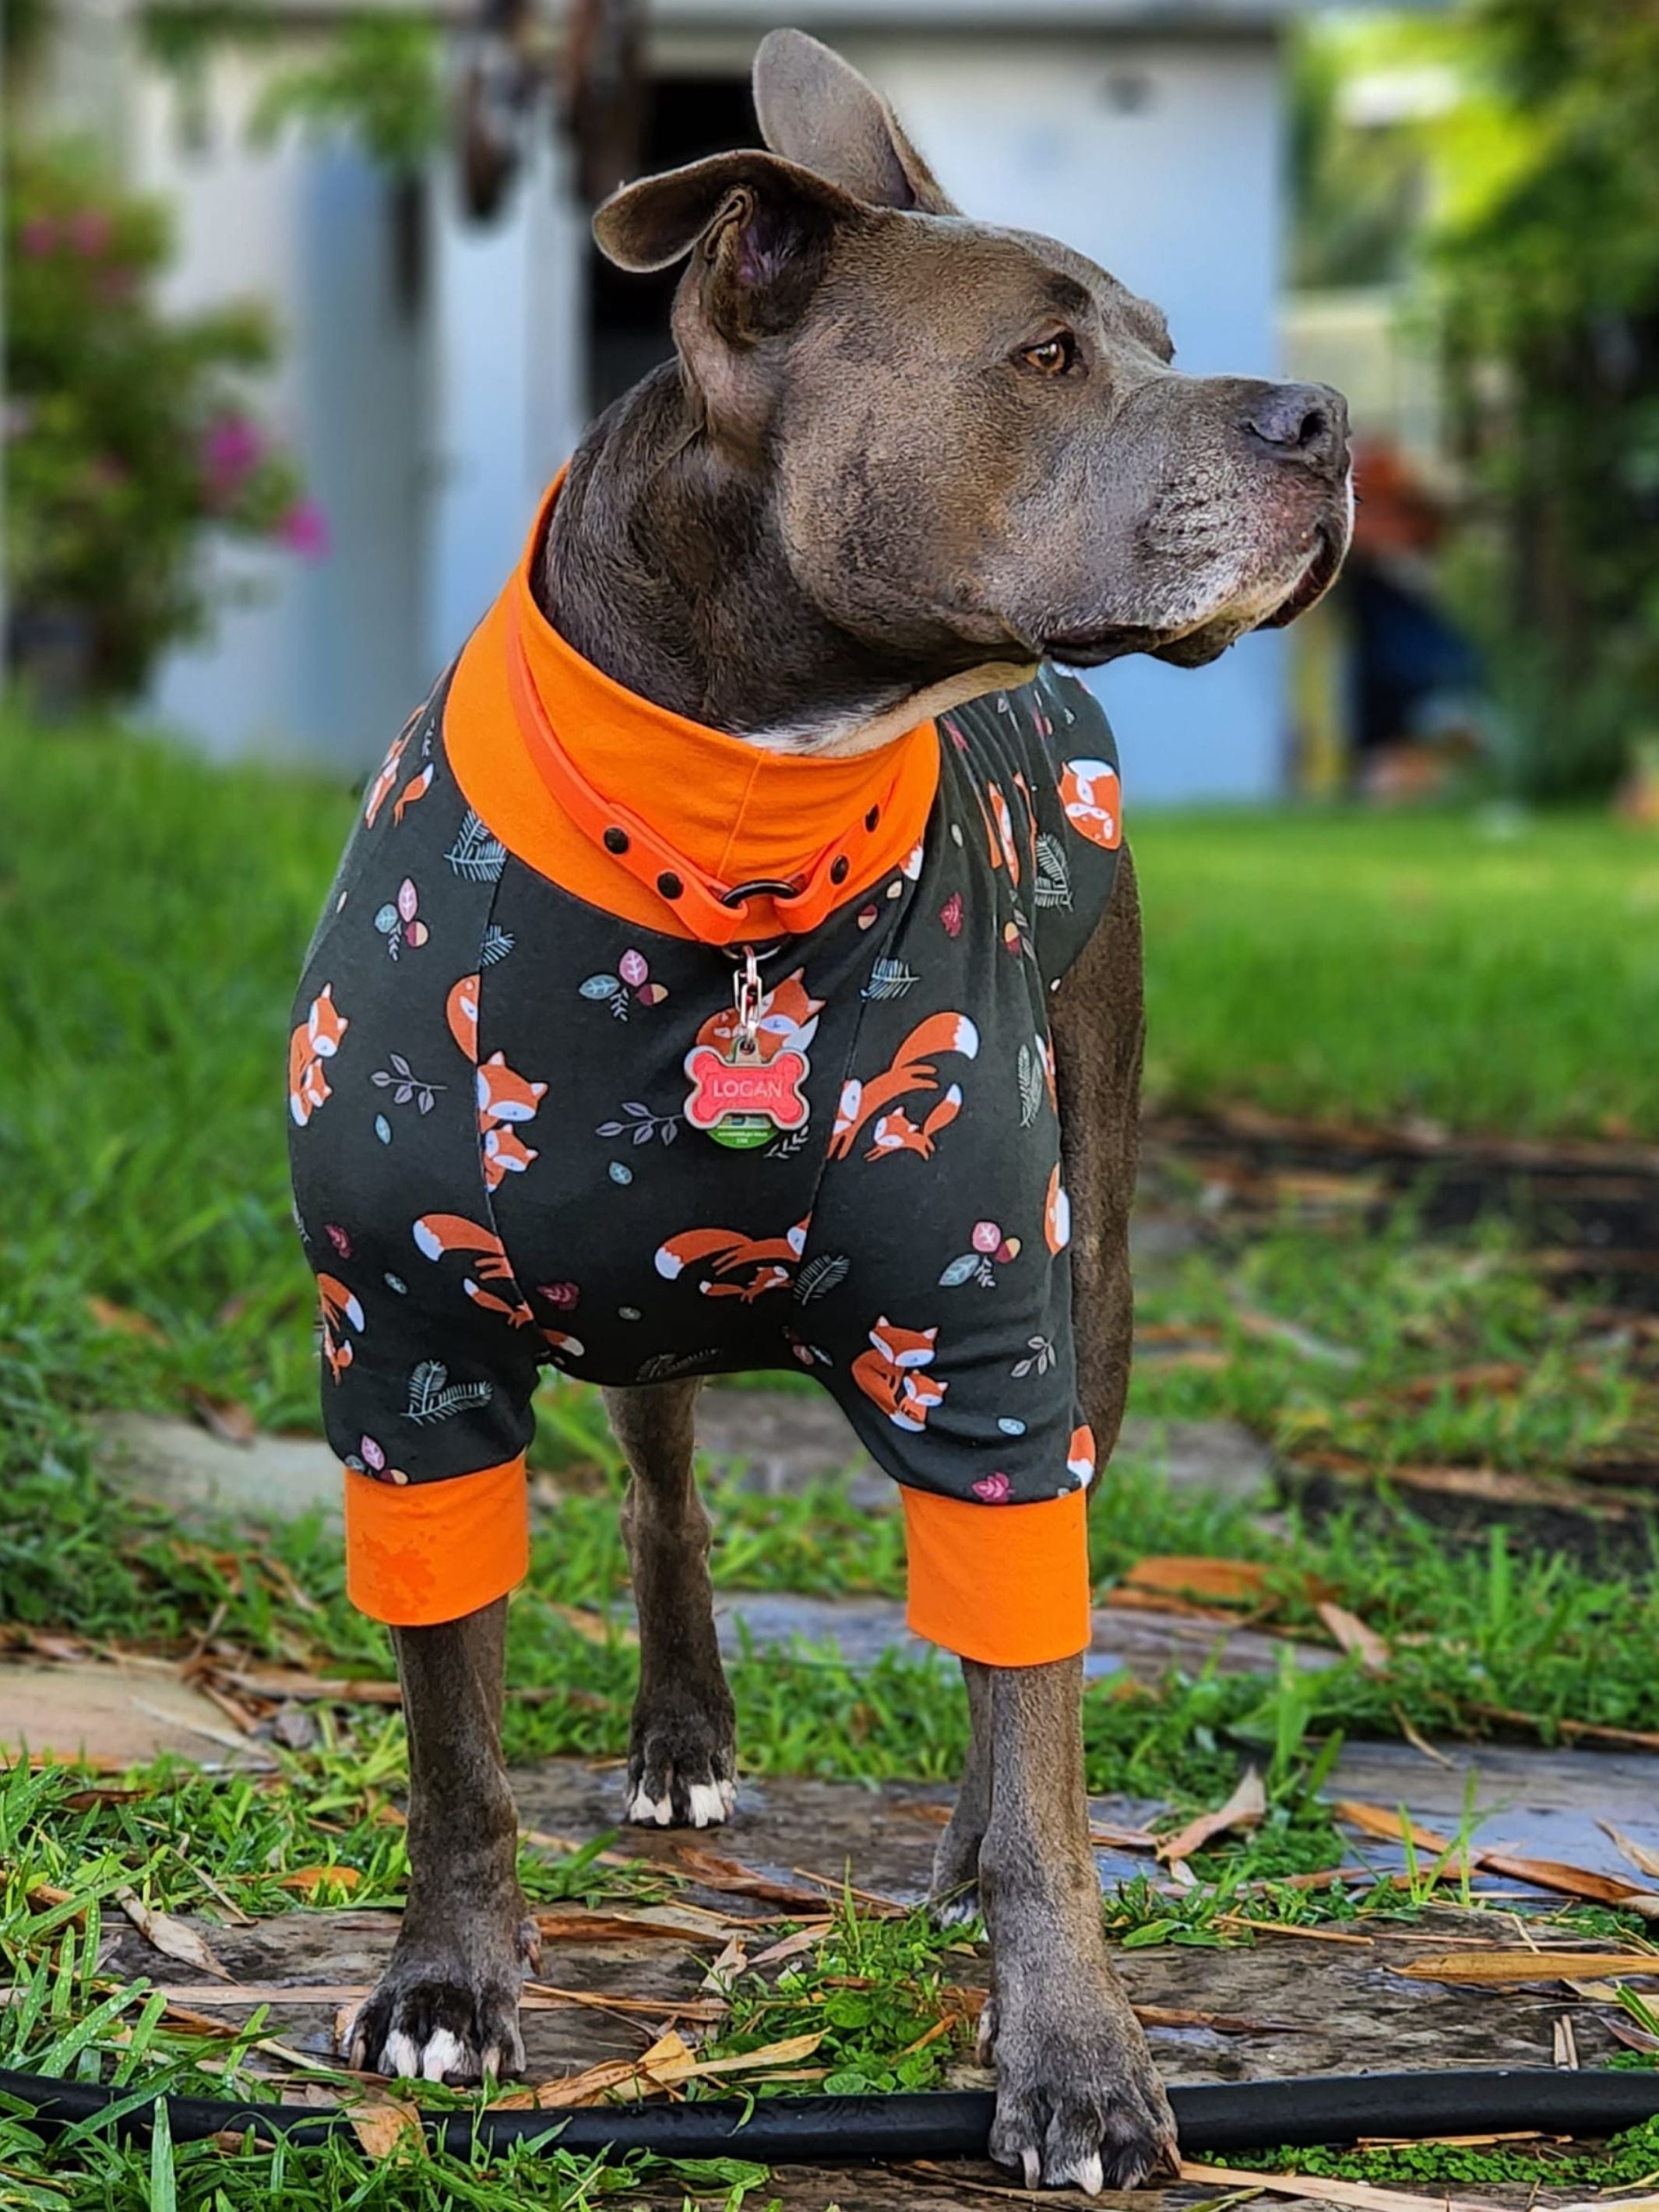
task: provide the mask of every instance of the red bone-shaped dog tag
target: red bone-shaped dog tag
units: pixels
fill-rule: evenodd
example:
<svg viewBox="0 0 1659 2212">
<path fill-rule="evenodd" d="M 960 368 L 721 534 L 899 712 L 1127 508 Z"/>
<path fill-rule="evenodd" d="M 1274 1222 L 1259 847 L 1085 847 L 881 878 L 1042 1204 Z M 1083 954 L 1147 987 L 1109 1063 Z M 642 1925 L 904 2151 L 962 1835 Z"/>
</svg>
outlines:
<svg viewBox="0 0 1659 2212">
<path fill-rule="evenodd" d="M 766 1060 L 738 1045 L 729 1055 L 709 1045 L 696 1045 L 686 1056 L 684 1067 L 692 1084 L 684 1110 L 688 1122 L 722 1143 L 744 1149 L 769 1140 L 775 1132 L 797 1130 L 806 1122 L 809 1109 L 800 1087 L 808 1072 L 808 1059 L 799 1050 L 785 1048 Z"/>
</svg>

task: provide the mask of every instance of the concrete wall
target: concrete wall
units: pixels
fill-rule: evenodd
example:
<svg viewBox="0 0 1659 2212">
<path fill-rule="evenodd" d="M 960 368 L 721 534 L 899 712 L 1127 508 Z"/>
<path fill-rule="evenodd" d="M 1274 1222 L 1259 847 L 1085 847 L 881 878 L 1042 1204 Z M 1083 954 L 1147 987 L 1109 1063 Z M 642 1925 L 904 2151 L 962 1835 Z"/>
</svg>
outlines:
<svg viewBox="0 0 1659 2212">
<path fill-rule="evenodd" d="M 213 549 L 216 572 L 232 596 L 207 639 L 167 656 L 155 686 L 150 711 L 216 755 L 248 751 L 319 757 L 354 767 L 376 760 L 410 706 L 424 665 L 428 331 L 424 316 L 409 313 L 395 283 L 389 188 L 384 177 L 348 144 L 314 145 L 291 135 L 273 149 L 251 144 L 246 126 L 262 79 L 256 66 L 231 52 L 212 60 L 202 100 L 185 103 L 171 82 L 145 69 L 136 90 L 128 170 L 137 186 L 165 194 L 175 210 L 179 252 L 165 295 L 181 310 L 256 296 L 275 313 L 283 345 L 276 371 L 252 393 L 262 418 L 295 454 L 328 519 L 329 549 L 314 562 L 282 548 L 227 540 Z"/>
</svg>

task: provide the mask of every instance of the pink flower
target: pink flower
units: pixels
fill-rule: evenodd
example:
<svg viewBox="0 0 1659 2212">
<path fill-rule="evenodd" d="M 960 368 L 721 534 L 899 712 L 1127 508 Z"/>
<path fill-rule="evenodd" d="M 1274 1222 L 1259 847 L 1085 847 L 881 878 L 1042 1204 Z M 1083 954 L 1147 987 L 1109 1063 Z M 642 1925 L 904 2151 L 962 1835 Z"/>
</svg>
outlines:
<svg viewBox="0 0 1659 2212">
<path fill-rule="evenodd" d="M 58 242 L 58 227 L 54 218 L 44 216 L 28 218 L 19 227 L 19 247 L 26 258 L 35 259 L 45 258 L 55 251 Z"/>
<path fill-rule="evenodd" d="M 80 211 L 69 218 L 66 228 L 70 242 L 76 252 L 87 258 L 97 258 L 106 252 L 112 240 L 112 227 L 107 215 L 100 210 L 88 209 Z"/>
<path fill-rule="evenodd" d="M 960 934 L 963 921 L 963 903 L 960 892 L 952 892 L 940 910 L 939 919 L 948 936 L 954 939 Z"/>
<path fill-rule="evenodd" d="M 579 1303 L 580 1294 L 579 1286 L 573 1282 L 563 1281 L 539 1285 L 540 1295 L 556 1309 L 567 1312 L 574 1311 Z"/>
<path fill-rule="evenodd" d="M 241 415 L 228 414 L 216 417 L 206 428 L 201 445 L 207 500 L 211 506 L 222 508 L 230 506 L 239 495 L 246 480 L 263 458 L 263 442 L 256 425 Z"/>
<path fill-rule="evenodd" d="M 1002 1243 L 1002 1233 L 998 1224 L 989 1221 L 981 1221 L 975 1224 L 972 1232 L 971 1242 L 974 1249 L 982 1254 L 995 1254 Z"/>
<path fill-rule="evenodd" d="M 301 498 L 290 507 L 277 525 L 276 536 L 288 548 L 303 558 L 315 560 L 324 558 L 329 550 L 330 535 L 326 517 L 319 505 L 313 499 Z"/>
<path fill-rule="evenodd" d="M 348 1259 L 351 1256 L 352 1248 L 350 1238 L 343 1229 L 333 1224 L 325 1224 L 325 1232 L 330 1242 L 337 1254 L 343 1258 Z"/>
<path fill-rule="evenodd" d="M 971 1486 L 974 1494 L 982 1502 L 988 1504 L 1007 1503 L 1011 1491 L 1010 1479 L 1006 1472 L 998 1471 L 980 1479 Z"/>
</svg>

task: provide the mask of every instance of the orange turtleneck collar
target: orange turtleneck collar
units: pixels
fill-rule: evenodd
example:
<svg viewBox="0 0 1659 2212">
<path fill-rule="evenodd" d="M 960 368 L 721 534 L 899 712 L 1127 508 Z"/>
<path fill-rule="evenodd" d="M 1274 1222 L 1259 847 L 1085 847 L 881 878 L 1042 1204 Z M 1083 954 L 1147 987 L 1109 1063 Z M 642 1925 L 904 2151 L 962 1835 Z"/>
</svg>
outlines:
<svg viewBox="0 0 1659 2212">
<path fill-rule="evenodd" d="M 938 782 L 938 738 L 931 720 L 865 753 L 842 757 L 778 753 L 679 717 L 625 689 L 575 652 L 542 615 L 530 583 L 563 473 L 552 485 L 517 568 L 460 656 L 447 703 L 444 735 L 447 756 L 466 800 L 510 852 L 574 895 L 621 918 L 670 934 L 725 944 L 804 932 L 900 864 L 921 840 Z M 726 902 L 741 886 L 762 883 L 780 887 Z"/>
</svg>

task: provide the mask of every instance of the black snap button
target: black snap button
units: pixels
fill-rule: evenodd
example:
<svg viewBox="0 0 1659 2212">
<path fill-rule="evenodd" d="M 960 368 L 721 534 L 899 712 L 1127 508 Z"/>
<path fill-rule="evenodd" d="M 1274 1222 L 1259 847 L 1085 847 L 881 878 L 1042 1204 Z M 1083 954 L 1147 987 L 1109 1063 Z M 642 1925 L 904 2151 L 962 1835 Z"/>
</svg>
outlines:
<svg viewBox="0 0 1659 2212">
<path fill-rule="evenodd" d="M 838 885 L 844 881 L 849 872 L 849 863 L 846 855 L 840 855 L 833 862 L 830 872 L 831 881 Z"/>
<path fill-rule="evenodd" d="M 872 805 L 865 816 L 865 826 L 867 832 L 873 832 L 877 828 L 880 817 L 880 809 L 878 805 Z"/>
<path fill-rule="evenodd" d="M 627 853 L 630 842 L 627 833 L 619 827 L 611 826 L 605 830 L 603 839 L 606 849 L 614 854 L 619 855 Z"/>
<path fill-rule="evenodd" d="M 656 887 L 662 896 L 669 900 L 678 899 L 683 894 L 684 885 L 678 876 L 671 872 L 663 872 L 657 878 Z"/>
</svg>

